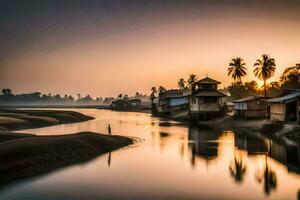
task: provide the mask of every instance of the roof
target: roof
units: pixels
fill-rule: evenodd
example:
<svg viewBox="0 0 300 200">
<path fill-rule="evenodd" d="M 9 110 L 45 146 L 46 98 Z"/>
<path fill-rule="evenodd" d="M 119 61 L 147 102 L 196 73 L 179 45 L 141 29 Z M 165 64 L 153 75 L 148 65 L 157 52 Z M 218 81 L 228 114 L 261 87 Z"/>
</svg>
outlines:
<svg viewBox="0 0 300 200">
<path fill-rule="evenodd" d="M 231 102 L 226 102 L 225 104 L 228 106 L 232 106 L 235 105 Z"/>
<path fill-rule="evenodd" d="M 233 103 L 247 102 L 250 101 L 258 99 L 264 98 L 266 97 L 256 96 L 251 96 L 237 100 L 233 101 Z"/>
<path fill-rule="evenodd" d="M 206 77 L 202 79 L 196 82 L 198 83 L 196 84 L 203 83 L 218 84 L 221 84 L 221 82 L 215 80 L 208 77 Z"/>
<path fill-rule="evenodd" d="M 201 91 L 197 91 L 191 96 L 204 97 L 210 97 L 208 96 L 215 97 L 222 97 L 227 96 L 222 93 L 216 90 L 211 90 L 207 91 L 199 90 Z"/>
<path fill-rule="evenodd" d="M 179 98 L 184 97 L 190 95 L 191 91 L 189 90 L 168 90 L 162 94 L 164 98 Z"/>
<path fill-rule="evenodd" d="M 300 97 L 300 92 L 294 92 L 296 93 L 292 93 L 281 97 L 274 98 L 267 100 L 267 102 L 272 103 L 283 103 L 288 102 L 295 99 L 296 98 Z"/>
</svg>

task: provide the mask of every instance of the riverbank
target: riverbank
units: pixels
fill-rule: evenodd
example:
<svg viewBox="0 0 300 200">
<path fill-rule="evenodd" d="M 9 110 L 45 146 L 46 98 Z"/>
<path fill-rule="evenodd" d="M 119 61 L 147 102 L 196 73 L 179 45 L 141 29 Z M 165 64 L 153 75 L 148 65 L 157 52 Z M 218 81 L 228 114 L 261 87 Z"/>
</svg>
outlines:
<svg viewBox="0 0 300 200">
<path fill-rule="evenodd" d="M 274 139 L 283 143 L 288 144 L 300 144 L 300 126 L 298 125 L 279 123 L 281 122 L 271 122 L 264 119 L 251 119 L 245 120 L 239 119 L 235 119 L 234 116 L 226 116 L 228 117 L 221 118 L 209 123 L 209 127 L 219 130 L 230 130 L 237 133 L 241 133 L 251 135 L 262 135 L 271 139 Z"/>
<path fill-rule="evenodd" d="M 95 118 L 73 111 L 47 110 L 28 110 L 6 109 L 0 109 L 0 187 L 21 179 L 41 175 L 60 168 L 79 163 L 86 162 L 102 154 L 133 144 L 133 139 L 115 135 L 111 136 L 90 132 L 82 132 L 74 134 L 50 136 L 38 136 L 33 134 L 19 133 L 15 133 L 11 131 L 50 126 L 61 124 L 73 123 L 87 121 Z"/>
<path fill-rule="evenodd" d="M 105 153 L 133 144 L 133 139 L 121 136 L 111 136 L 89 132 L 82 132 L 68 135 L 50 136 L 37 136 L 32 134 L 28 134 L 5 132 L 0 132 L 0 186 L 4 186 L 13 181 L 35 176 L 50 172 L 56 169 L 78 163 L 85 162 Z"/>
<path fill-rule="evenodd" d="M 28 129 L 33 128 L 38 128 L 47 126 L 51 126 L 61 124 L 74 123 L 81 122 L 89 120 L 94 119 L 93 117 L 87 116 L 80 113 L 79 112 L 58 110 L 29 110 L 7 109 L 0 109 L 0 131 L 7 131 L 7 130 L 11 131 Z"/>
</svg>

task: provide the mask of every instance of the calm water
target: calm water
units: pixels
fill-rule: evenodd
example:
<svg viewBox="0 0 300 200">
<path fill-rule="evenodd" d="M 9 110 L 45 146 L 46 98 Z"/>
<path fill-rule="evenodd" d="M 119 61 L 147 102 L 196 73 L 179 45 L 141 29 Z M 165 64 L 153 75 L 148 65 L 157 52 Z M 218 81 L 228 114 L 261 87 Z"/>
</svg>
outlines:
<svg viewBox="0 0 300 200">
<path fill-rule="evenodd" d="M 88 109 L 78 111 L 96 118 L 95 120 L 74 124 L 64 125 L 21 131 L 41 135 L 67 134 L 82 131 L 91 131 L 103 133 L 107 133 L 107 126 L 110 122 L 114 134 L 137 137 L 142 139 L 143 141 L 130 147 L 102 155 L 88 162 L 74 165 L 56 170 L 48 174 L 20 181 L 1 188 L 0 193 L 0 199 L 298 199 L 300 191 L 299 146 L 288 147 L 262 137 L 252 137 L 227 131 L 218 133 L 193 127 L 179 126 L 175 121 L 173 126 L 162 126 L 166 123 L 158 118 L 153 118 L 149 114 L 129 112 L 115 112 L 107 110 L 98 110 Z"/>
</svg>

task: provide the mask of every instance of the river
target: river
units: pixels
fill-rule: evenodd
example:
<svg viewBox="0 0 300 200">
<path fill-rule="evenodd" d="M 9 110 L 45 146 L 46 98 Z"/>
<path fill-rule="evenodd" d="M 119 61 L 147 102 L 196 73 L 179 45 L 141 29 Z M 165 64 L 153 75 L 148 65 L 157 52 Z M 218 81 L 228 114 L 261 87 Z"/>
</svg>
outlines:
<svg viewBox="0 0 300 200">
<path fill-rule="evenodd" d="M 20 131 L 40 135 L 68 134 L 83 131 L 90 131 L 102 133 L 107 133 L 107 125 L 111 125 L 113 134 L 139 138 L 139 142 L 133 145 L 98 157 L 90 161 L 58 169 L 47 174 L 18 181 L 1 188 L 0 193 L 0 199 L 28 199 L 32 200 L 39 199 L 47 200 L 66 199 L 298 199 L 300 195 L 300 153 L 299 146 L 289 147 L 260 136 L 249 136 L 228 131 L 217 132 L 206 130 L 193 126 L 189 127 L 176 122 L 153 117 L 149 114 L 132 112 L 116 112 L 108 110 L 86 109 L 73 110 L 95 117 L 94 120 L 79 123 L 54 126 Z"/>
</svg>

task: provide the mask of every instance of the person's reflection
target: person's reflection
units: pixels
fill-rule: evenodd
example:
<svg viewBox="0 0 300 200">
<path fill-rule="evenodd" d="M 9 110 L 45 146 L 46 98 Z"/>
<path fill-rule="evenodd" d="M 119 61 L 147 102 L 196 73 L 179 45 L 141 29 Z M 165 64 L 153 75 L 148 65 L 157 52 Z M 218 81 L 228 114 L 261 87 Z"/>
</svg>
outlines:
<svg viewBox="0 0 300 200">
<path fill-rule="evenodd" d="M 107 160 L 108 166 L 109 168 L 111 164 L 111 152 L 109 152 L 108 157 L 108 162 Z"/>
<path fill-rule="evenodd" d="M 230 173 L 231 175 L 237 183 L 241 183 L 243 180 L 244 176 L 246 172 L 246 165 L 244 163 L 242 158 L 235 157 L 233 161 L 231 163 L 229 167 Z"/>
<path fill-rule="evenodd" d="M 260 184 L 263 180 L 264 182 L 264 190 L 267 195 L 269 195 L 272 190 L 276 189 L 277 185 L 277 176 L 274 170 L 271 169 L 268 164 L 267 155 L 266 156 L 266 163 L 265 168 L 262 174 L 258 171 L 256 175 L 256 179 Z"/>
</svg>

